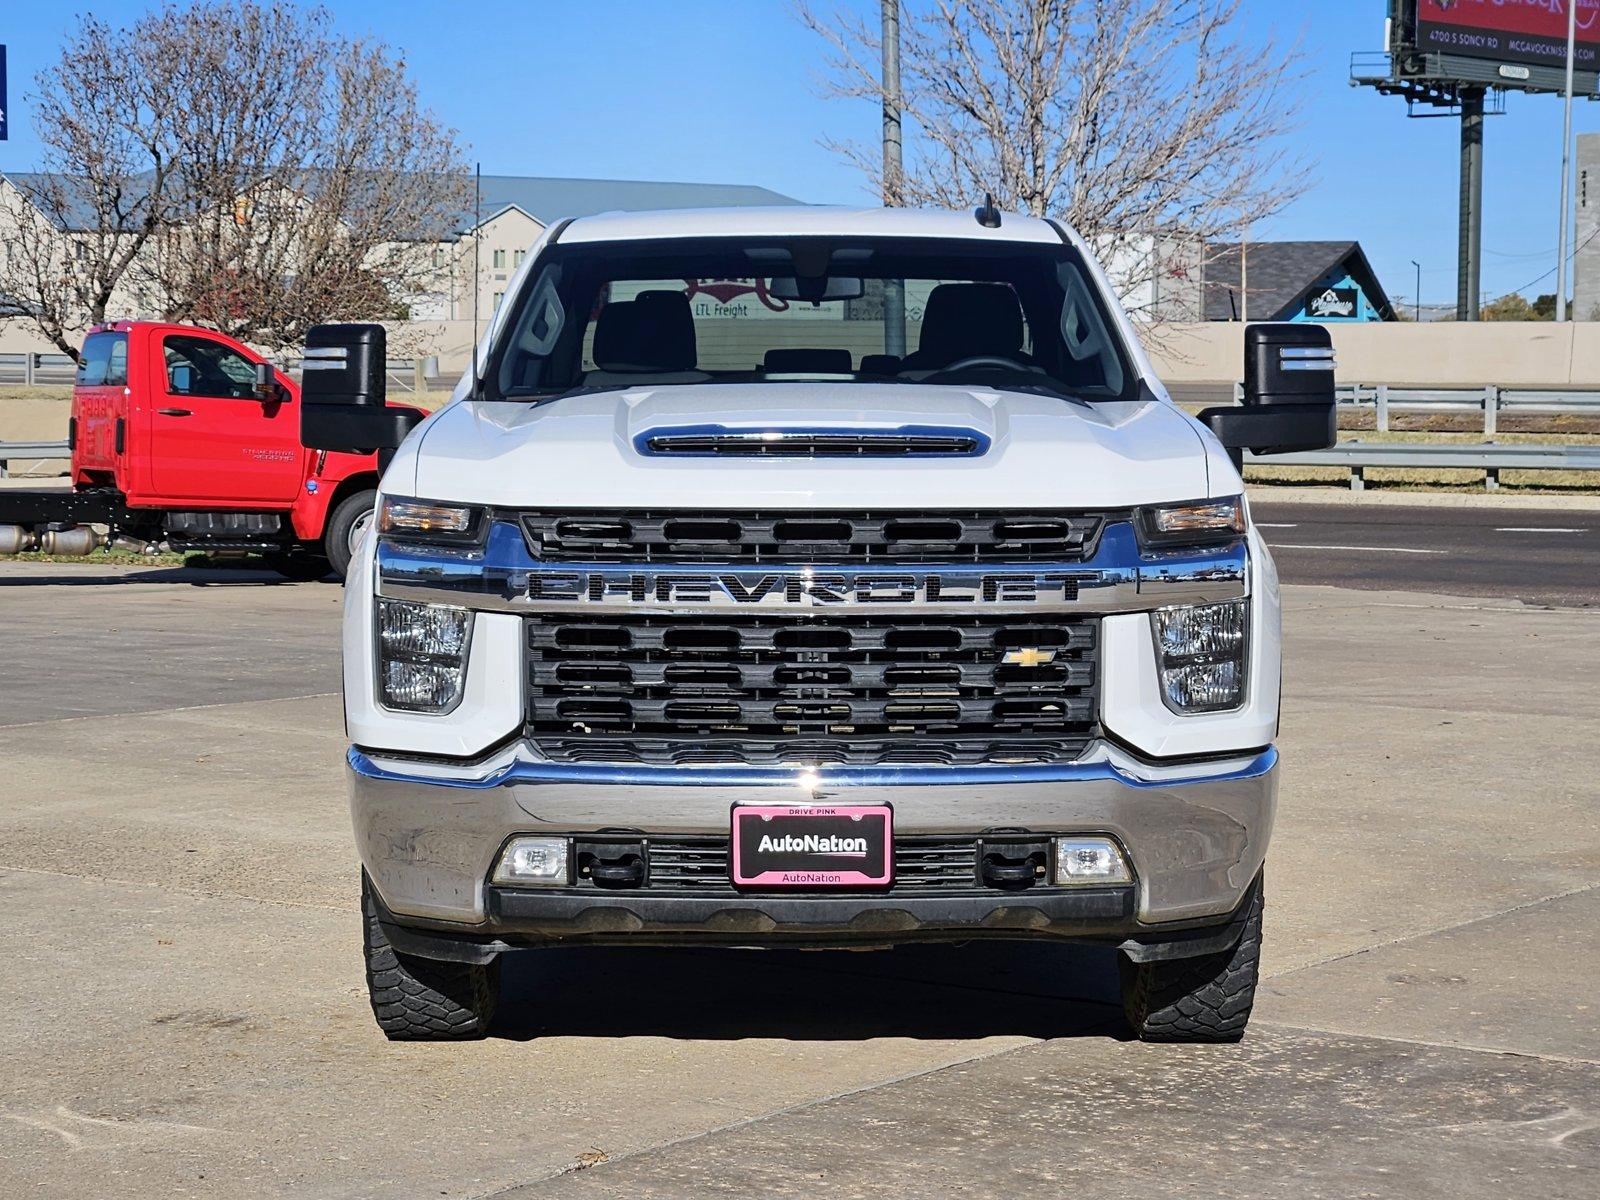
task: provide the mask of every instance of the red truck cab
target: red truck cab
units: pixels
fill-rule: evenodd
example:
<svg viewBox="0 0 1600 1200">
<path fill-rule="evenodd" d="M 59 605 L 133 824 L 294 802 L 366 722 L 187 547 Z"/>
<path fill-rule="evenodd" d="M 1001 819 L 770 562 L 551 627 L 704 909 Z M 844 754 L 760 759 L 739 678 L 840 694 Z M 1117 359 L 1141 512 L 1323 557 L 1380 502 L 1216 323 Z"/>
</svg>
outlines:
<svg viewBox="0 0 1600 1200">
<path fill-rule="evenodd" d="M 220 333 L 185 325 L 121 320 L 94 327 L 86 338 L 74 389 L 70 433 L 74 489 L 120 492 L 121 502 L 146 537 L 155 529 L 175 548 L 253 549 L 267 554 L 288 574 L 313 574 L 323 560 L 342 576 L 356 539 L 369 520 L 380 470 L 374 454 L 324 453 L 304 448 L 300 436 L 300 389 L 290 378 L 274 375 L 266 389 L 259 389 L 258 368 L 267 361 L 248 347 Z"/>
</svg>

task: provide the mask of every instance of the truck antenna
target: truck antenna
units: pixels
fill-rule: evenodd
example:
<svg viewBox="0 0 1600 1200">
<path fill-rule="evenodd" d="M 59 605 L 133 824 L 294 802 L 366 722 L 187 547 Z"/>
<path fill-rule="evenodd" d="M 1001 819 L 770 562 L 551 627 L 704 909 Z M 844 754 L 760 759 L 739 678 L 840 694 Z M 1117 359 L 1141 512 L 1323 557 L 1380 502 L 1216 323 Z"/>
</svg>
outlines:
<svg viewBox="0 0 1600 1200">
<path fill-rule="evenodd" d="M 481 208 L 481 162 L 475 165 L 473 247 L 474 257 L 473 298 L 472 399 L 481 400 L 482 383 L 479 348 L 479 298 L 481 290 L 481 227 L 482 223 Z"/>
</svg>

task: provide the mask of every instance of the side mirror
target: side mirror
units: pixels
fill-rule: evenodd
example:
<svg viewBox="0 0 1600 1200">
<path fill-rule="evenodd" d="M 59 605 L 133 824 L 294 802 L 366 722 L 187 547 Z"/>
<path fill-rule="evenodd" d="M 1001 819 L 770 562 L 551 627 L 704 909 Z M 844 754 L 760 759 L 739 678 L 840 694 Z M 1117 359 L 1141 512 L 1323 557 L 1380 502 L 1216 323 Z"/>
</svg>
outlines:
<svg viewBox="0 0 1600 1200">
<path fill-rule="evenodd" d="M 1205 409 L 1199 416 L 1239 462 L 1244 449 L 1260 455 L 1329 448 L 1337 442 L 1335 370 L 1336 362 L 1331 337 L 1327 328 L 1309 323 L 1252 324 L 1245 330 L 1244 406 Z"/>
<path fill-rule="evenodd" d="M 172 366 L 169 370 L 169 394 L 180 395 L 190 394 L 193 386 L 193 368 L 185 363 Z"/>
<path fill-rule="evenodd" d="M 253 394 L 259 401 L 268 402 L 278 399 L 278 389 L 275 369 L 271 363 L 257 363 L 254 369 Z"/>
<path fill-rule="evenodd" d="M 386 407 L 386 339 L 383 327 L 375 324 L 323 324 L 308 330 L 302 365 L 301 441 L 310 449 L 359 453 L 396 449 L 422 417 L 416 410 Z"/>
</svg>

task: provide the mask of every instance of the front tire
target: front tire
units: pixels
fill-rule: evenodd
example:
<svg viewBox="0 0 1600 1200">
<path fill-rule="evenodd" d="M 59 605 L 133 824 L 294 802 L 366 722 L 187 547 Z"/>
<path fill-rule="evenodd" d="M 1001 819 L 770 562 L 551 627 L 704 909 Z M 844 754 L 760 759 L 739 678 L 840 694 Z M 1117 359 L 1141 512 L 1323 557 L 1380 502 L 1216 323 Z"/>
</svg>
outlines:
<svg viewBox="0 0 1600 1200">
<path fill-rule="evenodd" d="M 1235 1043 L 1242 1038 L 1251 1014 L 1258 977 L 1264 902 L 1262 880 L 1258 877 L 1246 902 L 1245 923 L 1239 942 L 1229 951 L 1195 958 L 1137 964 L 1119 954 L 1124 1014 L 1134 1035 L 1144 1042 Z"/>
<path fill-rule="evenodd" d="M 500 993 L 500 963 L 498 959 L 485 966 L 432 960 L 397 953 L 385 935 L 369 881 L 363 876 L 362 901 L 365 935 L 366 975 L 371 1005 L 379 1026 L 390 1040 L 463 1040 L 483 1038 L 491 1026 Z"/>
<path fill-rule="evenodd" d="M 323 539 L 323 548 L 334 572 L 341 581 L 345 578 L 360 535 L 371 524 L 376 503 L 377 492 L 373 489 L 366 489 L 347 496 L 336 505 L 328 517 Z"/>
</svg>

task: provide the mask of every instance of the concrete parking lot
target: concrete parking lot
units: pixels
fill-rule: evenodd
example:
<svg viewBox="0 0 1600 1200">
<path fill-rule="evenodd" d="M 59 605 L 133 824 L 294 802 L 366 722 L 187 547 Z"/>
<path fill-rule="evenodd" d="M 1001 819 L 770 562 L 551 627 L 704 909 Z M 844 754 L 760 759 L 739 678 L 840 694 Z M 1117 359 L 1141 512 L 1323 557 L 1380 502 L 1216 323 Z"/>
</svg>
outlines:
<svg viewBox="0 0 1600 1200">
<path fill-rule="evenodd" d="M 1266 977 L 1249 1037 L 1237 1048 L 1158 1047 L 1119 1041 L 1111 959 L 1102 951 L 996 945 L 851 954 L 565 950 L 523 956 L 510 967 L 508 1005 L 498 1036 L 472 1045 L 389 1045 L 373 1025 L 361 977 L 357 882 L 341 779 L 337 588 L 223 572 L 0 565 L 0 1005 L 0 1196 L 857 1196 L 1594 1197 L 1600 1173 L 1600 611 L 1485 596 L 1295 584 L 1288 557 L 1283 801 L 1268 878 Z"/>
</svg>

